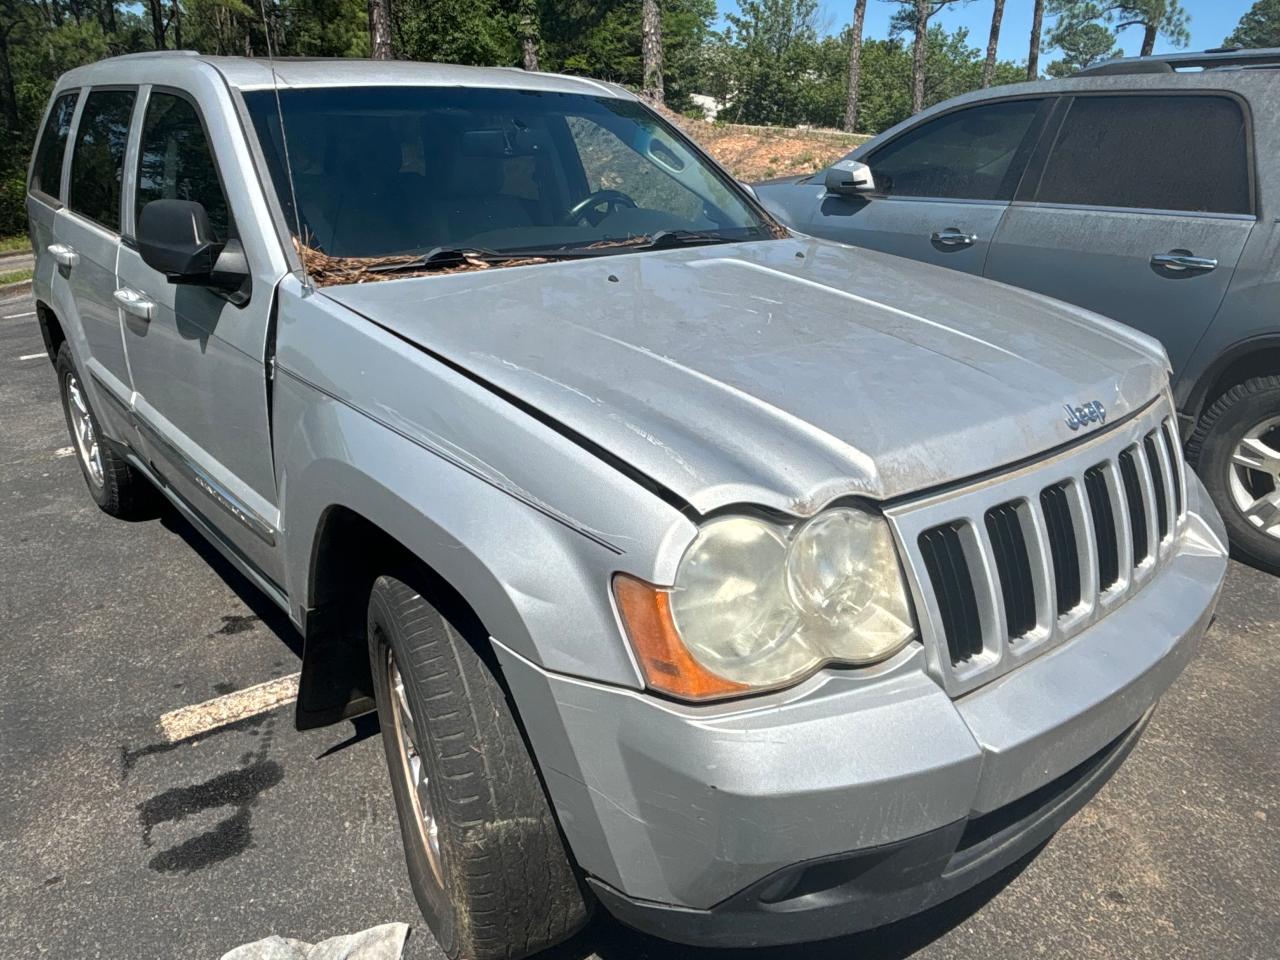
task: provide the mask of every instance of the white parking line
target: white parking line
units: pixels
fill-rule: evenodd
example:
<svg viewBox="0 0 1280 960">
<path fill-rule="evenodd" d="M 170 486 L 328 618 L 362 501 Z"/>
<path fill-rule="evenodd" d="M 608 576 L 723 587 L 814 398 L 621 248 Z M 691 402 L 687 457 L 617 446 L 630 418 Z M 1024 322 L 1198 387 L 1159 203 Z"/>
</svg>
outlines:
<svg viewBox="0 0 1280 960">
<path fill-rule="evenodd" d="M 40 352 L 41 353 L 36 353 L 19 356 L 17 360 L 24 361 L 48 357 L 46 353 Z"/>
<path fill-rule="evenodd" d="M 180 708 L 164 714 L 159 718 L 159 725 L 166 738 L 171 742 L 187 739 L 242 720 L 267 712 L 296 699 L 300 673 L 294 673 L 194 705 Z"/>
<path fill-rule="evenodd" d="M 35 311 L 16 314 L 12 314 L 0 316 L 0 320 L 17 319 L 32 317 L 36 315 Z"/>
</svg>

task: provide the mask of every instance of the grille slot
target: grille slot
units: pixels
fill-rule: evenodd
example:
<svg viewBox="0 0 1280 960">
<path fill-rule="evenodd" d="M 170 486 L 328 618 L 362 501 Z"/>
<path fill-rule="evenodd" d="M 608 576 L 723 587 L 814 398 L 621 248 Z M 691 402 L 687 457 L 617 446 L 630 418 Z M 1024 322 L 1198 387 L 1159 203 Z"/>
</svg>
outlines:
<svg viewBox="0 0 1280 960">
<path fill-rule="evenodd" d="M 1133 448 L 1123 450 L 1119 458 L 1120 471 L 1125 493 L 1133 548 L 1133 561 L 1135 566 L 1143 562 L 1148 554 L 1148 534 L 1145 507 L 1140 486 L 1138 468 Z"/>
<path fill-rule="evenodd" d="M 1110 590 L 1119 580 L 1119 547 L 1110 490 L 1107 483 L 1104 464 L 1099 464 L 1085 471 L 1084 478 L 1086 491 L 1089 502 L 1096 543 L 1100 591 Z"/>
<path fill-rule="evenodd" d="M 1068 483 L 1064 482 L 1043 489 L 1040 495 L 1041 506 L 1044 513 L 1052 561 L 1057 598 L 1057 614 L 1063 616 L 1080 604 L 1082 595 L 1079 558 L 1073 519 L 1070 511 Z"/>
<path fill-rule="evenodd" d="M 919 547 L 933 587 L 952 664 L 956 665 L 966 662 L 983 651 L 982 630 L 972 576 L 961 536 L 962 523 L 954 522 L 923 531 L 919 538 Z"/>
<path fill-rule="evenodd" d="M 1152 479 L 1157 518 L 1158 540 L 1163 541 L 1169 533 L 1169 516 L 1166 489 L 1166 481 L 1160 458 L 1156 446 L 1154 430 L 1145 437 L 1143 443 Z"/>
<path fill-rule="evenodd" d="M 1178 455 L 1178 444 L 1171 421 L 1166 420 L 1162 425 L 1161 433 L 1168 455 L 1172 476 L 1172 484 L 1174 493 L 1175 517 L 1181 517 L 1183 510 L 1183 500 L 1181 460 Z"/>
<path fill-rule="evenodd" d="M 1173 544 L 1190 503 L 1172 404 L 1164 397 L 1112 425 L 1047 455 L 1043 462 L 1022 462 L 1006 474 L 976 478 L 971 482 L 886 506 L 885 513 L 903 550 L 913 590 L 917 595 L 921 640 L 929 653 L 928 669 L 951 697 L 961 697 L 1088 630 L 1146 587 L 1178 553 Z"/>
<path fill-rule="evenodd" d="M 988 510 L 985 516 L 985 524 L 993 549 L 1007 623 L 1007 634 L 1011 640 L 1027 635 L 1037 625 L 1036 600 L 1029 557 L 1017 501 L 1011 501 Z"/>
</svg>

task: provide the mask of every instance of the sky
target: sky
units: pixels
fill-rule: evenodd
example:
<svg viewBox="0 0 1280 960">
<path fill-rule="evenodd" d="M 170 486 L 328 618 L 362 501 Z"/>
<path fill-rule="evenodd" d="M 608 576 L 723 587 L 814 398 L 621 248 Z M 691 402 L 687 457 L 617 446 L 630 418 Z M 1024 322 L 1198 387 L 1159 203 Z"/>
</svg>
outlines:
<svg viewBox="0 0 1280 960">
<path fill-rule="evenodd" d="M 1253 4 L 1253 0 L 1182 0 L 1182 5 L 1189 15 L 1191 40 L 1188 50 L 1201 50 L 1219 46 Z M 999 58 L 1023 63 L 1027 57 L 1033 0 L 1006 0 L 999 44 Z M 994 0 L 960 0 L 933 19 L 951 31 L 959 27 L 968 27 L 970 45 L 986 50 Z M 870 38 L 887 38 L 889 20 L 898 3 L 883 0 L 868 0 L 863 37 Z M 851 20 L 854 0 L 820 0 L 821 15 L 827 32 L 837 33 Z M 1136 27 L 1122 32 L 1117 43 L 1129 55 L 1138 55 L 1141 46 L 1143 31 Z M 737 0 L 717 0 L 720 13 L 737 10 Z M 1158 39 L 1154 50 L 1158 53 L 1175 49 L 1162 39 Z M 1042 64 L 1058 55 L 1042 47 Z M 1051 19 L 1046 17 L 1046 28 Z"/>
</svg>

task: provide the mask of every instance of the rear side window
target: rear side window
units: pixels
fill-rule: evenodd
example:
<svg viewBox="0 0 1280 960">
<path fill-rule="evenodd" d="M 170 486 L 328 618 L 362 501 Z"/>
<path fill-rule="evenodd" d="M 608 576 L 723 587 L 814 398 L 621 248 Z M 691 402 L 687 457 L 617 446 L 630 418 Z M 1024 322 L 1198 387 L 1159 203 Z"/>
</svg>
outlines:
<svg viewBox="0 0 1280 960">
<path fill-rule="evenodd" d="M 60 197 L 61 175 L 67 140 L 79 92 L 71 92 L 59 96 L 54 102 L 39 141 L 32 170 L 30 189 L 34 192 L 40 192 L 55 198 Z"/>
<path fill-rule="evenodd" d="M 232 235 L 228 206 L 209 143 L 196 108 L 184 97 L 154 91 L 149 98 L 141 133 L 136 199 L 138 216 L 147 203 L 160 199 L 179 199 L 200 202 L 207 211 L 212 232 L 217 240 L 225 241 Z"/>
<path fill-rule="evenodd" d="M 1246 123 L 1242 109 L 1234 99 L 1222 96 L 1134 96 L 1077 97 L 1071 106 L 1049 158 L 1035 199 L 1042 202 L 1127 208 L 1242 214 L 1252 213 Z"/>
<path fill-rule="evenodd" d="M 1042 100 L 1020 100 L 988 104 L 959 110 L 923 124 L 898 137 L 872 155 L 869 162 L 878 190 L 889 195 L 957 199 L 1010 200 L 1025 163 L 1026 151 L 1023 147 Z"/>
<path fill-rule="evenodd" d="M 99 90 L 89 93 L 79 123 L 72 157 L 67 205 L 72 210 L 114 231 L 119 231 L 124 157 L 129 125 L 135 97 L 135 91 Z"/>
</svg>

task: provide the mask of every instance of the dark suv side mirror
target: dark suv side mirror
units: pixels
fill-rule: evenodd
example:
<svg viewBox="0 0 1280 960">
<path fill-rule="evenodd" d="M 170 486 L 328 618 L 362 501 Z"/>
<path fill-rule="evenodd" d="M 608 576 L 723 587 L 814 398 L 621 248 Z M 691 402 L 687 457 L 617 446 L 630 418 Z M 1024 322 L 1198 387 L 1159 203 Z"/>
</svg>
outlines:
<svg viewBox="0 0 1280 960">
<path fill-rule="evenodd" d="M 870 168 L 862 162 L 850 160 L 841 160 L 831 166 L 826 172 L 824 183 L 827 191 L 832 194 L 847 196 L 866 196 L 876 193 L 876 183 Z"/>
<path fill-rule="evenodd" d="M 166 276 L 170 283 L 209 286 L 228 291 L 242 289 L 249 275 L 242 248 L 237 240 L 222 241 L 214 240 L 206 209 L 199 202 L 176 199 L 161 199 L 149 202 L 142 209 L 138 222 L 136 242 L 143 261 Z"/>
</svg>

